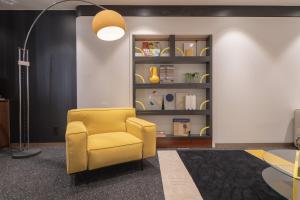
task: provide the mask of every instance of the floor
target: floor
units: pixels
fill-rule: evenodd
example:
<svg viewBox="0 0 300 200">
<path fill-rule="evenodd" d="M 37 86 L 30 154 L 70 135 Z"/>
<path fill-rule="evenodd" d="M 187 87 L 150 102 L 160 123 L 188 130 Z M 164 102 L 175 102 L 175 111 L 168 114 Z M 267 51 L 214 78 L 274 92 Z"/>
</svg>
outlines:
<svg viewBox="0 0 300 200">
<path fill-rule="evenodd" d="M 159 150 L 157 157 L 147 159 L 144 163 L 144 171 L 140 170 L 139 162 L 133 162 L 102 169 L 79 175 L 75 178 L 76 185 L 72 182 L 72 178 L 66 174 L 65 157 L 65 149 L 64 145 L 56 145 L 44 146 L 40 155 L 27 159 L 11 159 L 9 151 L 0 151 L 0 200 L 15 200 L 66 199 L 83 199 L 87 200 L 92 199 L 110 199 L 151 200 L 181 200 L 185 199 L 192 200 L 202 200 L 202 197 L 181 159 L 175 150 Z M 261 151 L 247 151 L 260 159 L 262 153 Z"/>
<path fill-rule="evenodd" d="M 64 145 L 55 145 L 42 147 L 42 153 L 38 156 L 26 159 L 11 159 L 9 151 L 0 151 L 0 199 L 12 200 L 59 199 L 133 199 L 178 200 L 186 199 L 193 200 L 202 200 L 201 195 L 175 150 L 159 151 L 157 157 L 149 159 L 145 162 L 143 172 L 139 168 L 139 163 L 128 163 L 124 165 L 112 167 L 102 170 L 97 170 L 88 174 L 78 175 L 75 179 L 77 186 L 74 186 L 71 177 L 66 174 L 65 157 L 65 149 Z"/>
<path fill-rule="evenodd" d="M 159 165 L 157 157 L 148 159 L 144 163 L 144 170 L 142 171 L 138 162 L 128 163 L 90 172 L 76 177 L 75 181 L 78 185 L 74 185 L 70 176 L 66 174 L 65 157 L 65 147 L 61 145 L 59 146 L 42 148 L 42 153 L 34 157 L 26 159 L 11 159 L 8 151 L 0 151 L 0 200 L 65 200 L 72 199 L 93 200 L 97 199 L 106 200 L 106 199 L 113 200 L 127 199 L 134 200 L 163 200 L 164 196 Z"/>
</svg>

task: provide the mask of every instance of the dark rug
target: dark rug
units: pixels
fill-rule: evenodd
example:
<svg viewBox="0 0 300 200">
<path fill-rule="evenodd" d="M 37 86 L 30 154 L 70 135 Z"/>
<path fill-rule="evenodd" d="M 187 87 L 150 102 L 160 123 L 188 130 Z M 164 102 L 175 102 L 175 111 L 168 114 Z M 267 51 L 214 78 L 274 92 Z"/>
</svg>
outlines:
<svg viewBox="0 0 300 200">
<path fill-rule="evenodd" d="M 125 199 L 138 200 L 147 199 L 151 200 L 155 199 L 159 200 L 164 199 L 163 190 L 158 160 L 156 157 L 148 159 L 144 162 L 144 171 L 140 170 L 139 162 L 133 162 L 97 170 L 87 173 L 81 174 L 75 178 L 76 186 L 70 176 L 66 174 L 65 154 L 65 149 L 62 145 L 56 147 L 48 147 L 42 148 L 43 152 L 39 155 L 31 158 L 18 160 L 10 158 L 7 151 L 0 151 L 0 200 L 64 200 L 68 199 L 95 200 L 121 200 Z"/>
<path fill-rule="evenodd" d="M 238 150 L 178 150 L 178 153 L 194 181 L 204 200 L 281 200 L 286 199 L 270 188 L 264 181 L 262 177 L 262 171 L 269 166 L 268 164 L 244 151 Z"/>
</svg>

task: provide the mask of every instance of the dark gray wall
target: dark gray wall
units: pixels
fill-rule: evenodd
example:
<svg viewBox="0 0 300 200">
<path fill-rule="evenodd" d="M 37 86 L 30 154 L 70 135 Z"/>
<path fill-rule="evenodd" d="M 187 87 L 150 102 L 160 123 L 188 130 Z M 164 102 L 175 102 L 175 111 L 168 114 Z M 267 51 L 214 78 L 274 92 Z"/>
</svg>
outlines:
<svg viewBox="0 0 300 200">
<path fill-rule="evenodd" d="M 48 11 L 41 19 L 35 27 L 29 40 L 30 58 L 31 63 L 30 72 L 30 101 L 31 105 L 30 110 L 30 133 L 32 142 L 53 142 L 64 141 L 64 135 L 66 123 L 66 116 L 67 110 L 76 107 L 76 16 L 75 11 Z M 35 16 L 38 14 L 38 11 L 0 11 L 0 93 L 11 100 L 11 141 L 15 143 L 18 139 L 18 80 L 17 53 L 17 48 L 23 45 L 26 33 Z"/>
</svg>

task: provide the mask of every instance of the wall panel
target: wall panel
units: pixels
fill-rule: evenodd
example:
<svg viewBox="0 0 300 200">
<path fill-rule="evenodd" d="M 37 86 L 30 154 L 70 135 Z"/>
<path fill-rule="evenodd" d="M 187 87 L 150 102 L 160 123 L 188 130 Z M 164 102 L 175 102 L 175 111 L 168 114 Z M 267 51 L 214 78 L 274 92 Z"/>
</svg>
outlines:
<svg viewBox="0 0 300 200">
<path fill-rule="evenodd" d="M 76 19 L 75 11 L 48 11 L 38 22 L 31 35 L 28 45 L 30 52 L 31 67 L 30 68 L 30 101 L 31 105 L 30 110 L 30 133 L 32 142 L 53 142 L 64 141 L 64 135 L 66 123 L 66 114 L 68 109 L 76 107 Z M 28 29 L 34 18 L 38 13 L 38 11 L 0 11 L 0 93 L 11 100 L 11 141 L 15 143 L 18 139 L 18 78 L 17 55 L 17 48 L 22 46 Z"/>
</svg>

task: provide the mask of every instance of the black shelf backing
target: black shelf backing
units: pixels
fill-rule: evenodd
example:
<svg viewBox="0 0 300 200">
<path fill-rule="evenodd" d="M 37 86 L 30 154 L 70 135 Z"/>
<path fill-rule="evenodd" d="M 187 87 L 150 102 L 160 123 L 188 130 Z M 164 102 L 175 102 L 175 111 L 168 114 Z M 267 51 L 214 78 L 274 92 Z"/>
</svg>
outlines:
<svg viewBox="0 0 300 200">
<path fill-rule="evenodd" d="M 185 56 L 179 57 L 181 56 L 177 56 L 175 57 L 134 57 L 134 60 L 135 64 L 205 64 L 210 62 L 210 57 L 208 56 L 189 56 L 183 57 Z"/>
<path fill-rule="evenodd" d="M 176 89 L 205 89 L 210 88 L 210 84 L 208 83 L 170 83 L 168 84 L 135 84 L 135 88 L 138 89 L 148 89 L 159 88 Z"/>
<path fill-rule="evenodd" d="M 209 110 L 138 110 L 136 111 L 137 115 L 209 115 Z"/>
</svg>

